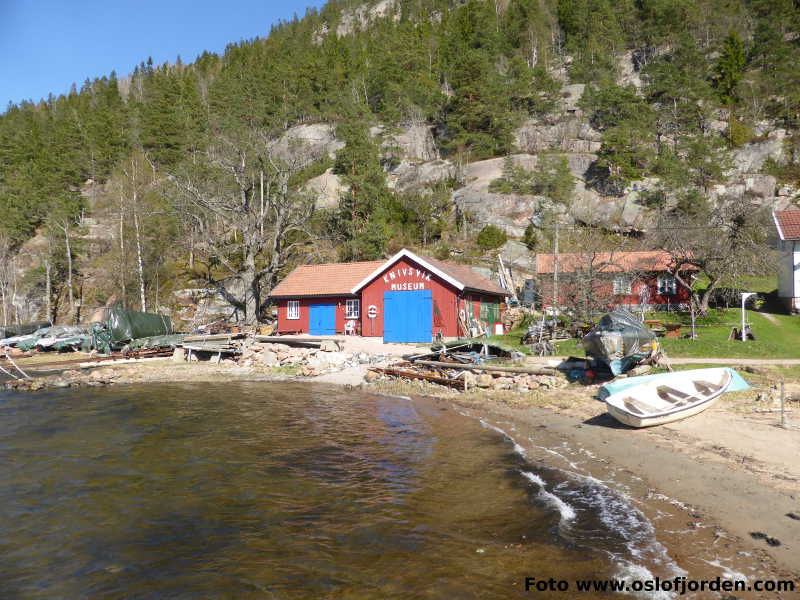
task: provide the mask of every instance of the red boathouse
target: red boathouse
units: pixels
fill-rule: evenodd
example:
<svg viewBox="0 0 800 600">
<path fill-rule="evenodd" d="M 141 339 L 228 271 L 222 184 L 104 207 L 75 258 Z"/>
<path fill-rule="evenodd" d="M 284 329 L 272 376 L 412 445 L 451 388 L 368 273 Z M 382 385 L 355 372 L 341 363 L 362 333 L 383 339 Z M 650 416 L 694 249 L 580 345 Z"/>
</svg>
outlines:
<svg viewBox="0 0 800 600">
<path fill-rule="evenodd" d="M 269 295 L 278 305 L 278 333 L 309 333 L 313 335 L 331 335 L 337 333 L 353 333 L 365 336 L 383 337 L 385 342 L 428 342 L 437 337 L 470 336 L 478 323 L 493 333 L 502 322 L 501 307 L 508 293 L 467 266 L 421 257 L 405 248 L 386 261 L 302 265 L 293 270 Z"/>
</svg>

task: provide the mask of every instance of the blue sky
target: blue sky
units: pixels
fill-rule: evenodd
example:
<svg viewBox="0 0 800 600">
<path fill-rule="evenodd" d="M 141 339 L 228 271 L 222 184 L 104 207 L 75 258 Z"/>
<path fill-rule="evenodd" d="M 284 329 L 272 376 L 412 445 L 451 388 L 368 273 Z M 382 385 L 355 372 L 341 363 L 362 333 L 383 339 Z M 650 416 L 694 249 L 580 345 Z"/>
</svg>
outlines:
<svg viewBox="0 0 800 600">
<path fill-rule="evenodd" d="M 116 72 L 120 77 L 129 74 L 138 63 L 151 56 L 156 64 L 174 60 L 179 54 L 184 62 L 191 62 L 204 50 L 221 53 L 228 43 L 267 35 L 271 24 L 291 18 L 295 13 L 302 17 L 308 7 L 322 7 L 324 0 L 104 0 L 0 0 L 0 113 L 4 112 L 9 101 L 16 102 L 27 99 L 37 101 L 51 93 L 57 95 L 66 93 L 73 82 L 79 87 L 86 80 Z"/>
</svg>

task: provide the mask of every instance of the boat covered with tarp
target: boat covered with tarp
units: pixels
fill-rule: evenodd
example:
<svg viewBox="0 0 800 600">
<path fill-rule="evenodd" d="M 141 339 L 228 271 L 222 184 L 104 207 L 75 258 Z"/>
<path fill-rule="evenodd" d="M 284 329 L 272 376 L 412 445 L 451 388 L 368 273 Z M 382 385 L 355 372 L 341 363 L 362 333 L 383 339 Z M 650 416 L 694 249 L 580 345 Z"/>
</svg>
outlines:
<svg viewBox="0 0 800 600">
<path fill-rule="evenodd" d="M 38 330 L 49 327 L 53 324 L 49 321 L 44 320 L 21 324 L 9 324 L 0 326 L 0 347 L 13 345 L 21 340 L 19 338 L 32 334 Z"/>
<path fill-rule="evenodd" d="M 174 333 L 171 319 L 165 315 L 133 311 L 117 308 L 104 308 L 95 312 L 91 320 L 91 327 L 92 345 L 98 352 L 106 354 L 121 349 L 130 344 L 133 340 L 171 335 Z"/>
<path fill-rule="evenodd" d="M 650 330 L 629 310 L 622 308 L 617 308 L 603 316 L 598 323 L 581 341 L 587 356 L 607 366 L 613 375 L 618 375 L 626 371 L 654 353 L 658 348 L 655 334 Z"/>
</svg>

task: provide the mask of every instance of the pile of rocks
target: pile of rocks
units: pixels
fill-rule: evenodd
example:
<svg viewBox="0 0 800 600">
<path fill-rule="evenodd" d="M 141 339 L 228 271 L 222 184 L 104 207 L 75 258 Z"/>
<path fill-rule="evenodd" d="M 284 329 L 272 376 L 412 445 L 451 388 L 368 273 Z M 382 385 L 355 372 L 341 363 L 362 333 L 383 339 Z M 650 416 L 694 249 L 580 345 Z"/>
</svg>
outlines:
<svg viewBox="0 0 800 600">
<path fill-rule="evenodd" d="M 468 388 L 476 387 L 500 390 L 511 390 L 521 392 L 526 392 L 537 389 L 552 389 L 563 388 L 568 385 L 567 379 L 557 372 L 552 375 L 544 375 L 524 374 L 509 376 L 496 376 L 488 373 L 478 374 L 466 372 L 463 376 Z"/>
<path fill-rule="evenodd" d="M 52 388 L 62 388 L 92 386 L 101 386 L 115 383 L 122 373 L 107 369 L 96 371 L 67 370 L 55 375 L 12 380 L 5 383 L 6 389 L 37 391 Z"/>
<path fill-rule="evenodd" d="M 297 368 L 300 375 L 305 376 L 313 376 L 325 373 L 332 372 L 360 365 L 377 365 L 384 364 L 388 361 L 388 357 L 383 355 L 373 355 L 365 353 L 344 353 L 336 341 L 323 341 L 318 348 L 295 347 L 278 343 L 256 343 L 243 350 L 239 363 L 243 367 L 264 367 L 268 368 L 287 367 Z"/>
</svg>

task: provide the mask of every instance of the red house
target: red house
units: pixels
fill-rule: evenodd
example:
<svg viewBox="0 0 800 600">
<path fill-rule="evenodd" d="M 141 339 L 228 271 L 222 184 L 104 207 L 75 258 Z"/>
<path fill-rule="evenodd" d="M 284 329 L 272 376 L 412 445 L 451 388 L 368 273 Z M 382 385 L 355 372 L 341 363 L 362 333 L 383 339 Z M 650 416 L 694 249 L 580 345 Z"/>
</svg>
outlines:
<svg viewBox="0 0 800 600">
<path fill-rule="evenodd" d="M 308 333 L 314 335 L 329 335 L 337 333 L 355 333 L 366 336 L 383 337 L 386 342 L 430 342 L 433 338 L 470 336 L 478 322 L 493 334 L 502 321 L 501 305 L 508 293 L 466 266 L 419 256 L 405 248 L 386 261 L 302 265 L 293 270 L 268 296 L 278 305 L 278 333 Z"/>
<path fill-rule="evenodd" d="M 541 301 L 544 306 L 553 306 L 554 274 L 558 271 L 558 306 L 565 307 L 579 303 L 594 304 L 593 308 L 609 308 L 617 306 L 626 306 L 632 308 L 668 306 L 685 307 L 690 301 L 690 292 L 671 274 L 672 259 L 669 253 L 662 251 L 641 251 L 637 252 L 605 252 L 558 254 L 538 254 L 537 259 L 537 269 Z M 681 274 L 681 278 L 687 281 L 696 276 L 696 268 L 690 265 Z"/>
</svg>

